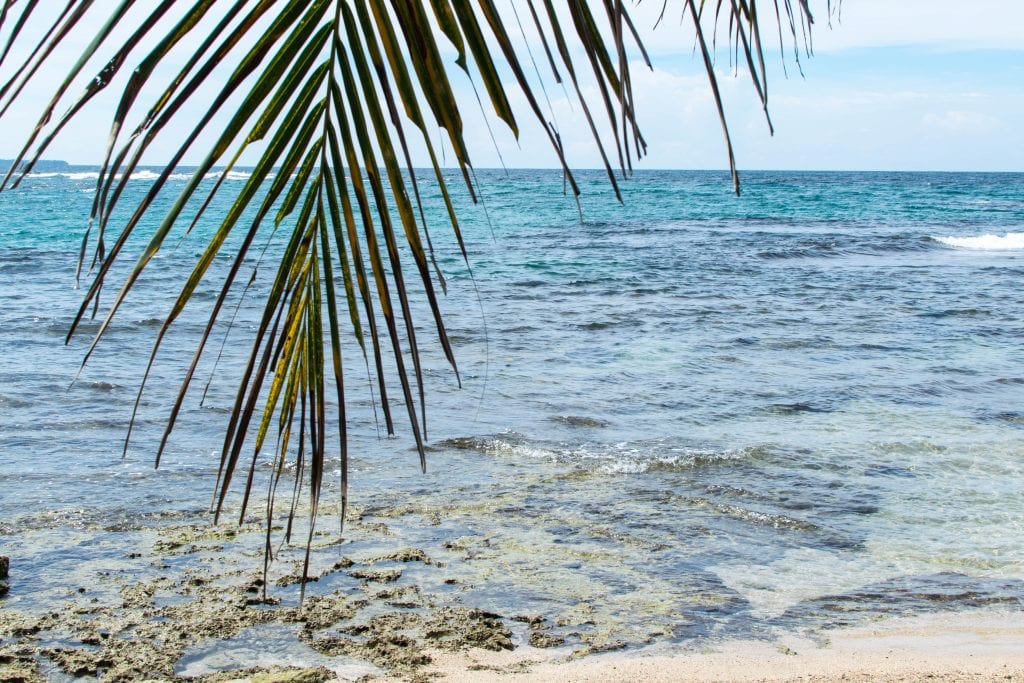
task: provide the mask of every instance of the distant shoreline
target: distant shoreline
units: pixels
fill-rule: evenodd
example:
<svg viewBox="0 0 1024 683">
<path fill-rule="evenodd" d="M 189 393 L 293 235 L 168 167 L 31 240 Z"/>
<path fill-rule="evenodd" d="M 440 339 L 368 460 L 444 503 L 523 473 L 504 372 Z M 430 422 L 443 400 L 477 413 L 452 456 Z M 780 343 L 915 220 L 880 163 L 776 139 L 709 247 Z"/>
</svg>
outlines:
<svg viewBox="0 0 1024 683">
<path fill-rule="evenodd" d="M 64 160 L 59 160 L 41 159 L 34 164 L 32 168 L 33 172 L 59 172 L 72 170 L 73 166 Z M 5 173 L 9 172 L 14 164 L 14 159 L 0 159 L 0 167 Z M 23 161 L 18 168 L 24 168 L 28 164 Z"/>
</svg>

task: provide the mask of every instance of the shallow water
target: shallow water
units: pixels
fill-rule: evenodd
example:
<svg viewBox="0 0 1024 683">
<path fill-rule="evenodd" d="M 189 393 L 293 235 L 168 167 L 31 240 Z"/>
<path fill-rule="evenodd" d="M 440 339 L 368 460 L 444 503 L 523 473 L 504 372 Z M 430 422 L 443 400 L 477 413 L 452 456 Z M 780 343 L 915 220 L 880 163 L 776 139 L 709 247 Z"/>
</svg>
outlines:
<svg viewBox="0 0 1024 683">
<path fill-rule="evenodd" d="M 474 282 L 435 209 L 428 217 L 450 292 L 442 301 L 464 388 L 459 389 L 420 310 L 428 390 L 429 472 L 421 475 L 407 430 L 384 439 L 355 343 L 348 349 L 354 501 L 365 524 L 382 524 L 389 534 L 341 547 L 368 558 L 388 547 L 416 547 L 447 564 L 408 570 L 402 577 L 456 601 L 505 615 L 540 613 L 564 622 L 569 641 L 591 628 L 591 642 L 634 644 L 748 635 L 883 615 L 992 605 L 1019 606 L 1024 596 L 1024 418 L 1023 175 L 1015 174 L 747 173 L 742 198 L 732 197 L 723 173 L 647 171 L 624 185 L 625 205 L 615 204 L 601 174 L 584 174 L 583 222 L 551 171 L 482 172 L 486 211 L 460 196 Z M 67 596 L 69 584 L 112 567 L 143 578 L 153 568 L 126 558 L 170 520 L 201 519 L 213 485 L 221 433 L 233 393 L 229 373 L 244 361 L 245 344 L 233 336 L 206 403 L 190 399 L 160 471 L 152 470 L 152 453 L 210 294 L 176 328 L 146 393 L 136 435 L 124 461 L 119 454 L 141 367 L 170 300 L 166 294 L 200 251 L 205 225 L 154 261 L 115 329 L 73 384 L 89 334 L 61 345 L 80 293 L 73 289 L 75 260 L 95 181 L 83 170 L 28 178 L 19 192 L 0 194 L 0 492 L 0 549 L 19 576 L 4 606 L 42 610 Z M 245 330 L 260 312 L 249 297 L 241 301 L 238 329 Z M 336 551 L 326 548 L 315 561 L 330 564 Z M 429 207 L 437 188 L 423 183 Z M 318 592 L 344 586 L 325 579 Z"/>
</svg>

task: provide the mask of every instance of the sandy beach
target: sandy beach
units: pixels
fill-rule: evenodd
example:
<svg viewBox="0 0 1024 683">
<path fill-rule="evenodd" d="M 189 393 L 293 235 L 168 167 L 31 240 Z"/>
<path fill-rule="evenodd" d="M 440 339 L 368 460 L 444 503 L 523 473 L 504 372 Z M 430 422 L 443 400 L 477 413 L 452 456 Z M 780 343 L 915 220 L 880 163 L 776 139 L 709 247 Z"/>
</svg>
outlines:
<svg viewBox="0 0 1024 683">
<path fill-rule="evenodd" d="M 775 641 L 734 641 L 700 651 L 625 656 L 620 654 L 597 655 L 580 659 L 554 659 L 520 650 L 498 653 L 477 650 L 467 653 L 431 653 L 435 662 L 421 673 L 445 681 L 558 681 L 562 683 L 589 681 L 888 681 L 953 680 L 957 681 L 1024 680 L 1024 613 L 984 611 L 890 619 L 870 626 L 824 631 L 814 638 L 784 636 Z"/>
</svg>

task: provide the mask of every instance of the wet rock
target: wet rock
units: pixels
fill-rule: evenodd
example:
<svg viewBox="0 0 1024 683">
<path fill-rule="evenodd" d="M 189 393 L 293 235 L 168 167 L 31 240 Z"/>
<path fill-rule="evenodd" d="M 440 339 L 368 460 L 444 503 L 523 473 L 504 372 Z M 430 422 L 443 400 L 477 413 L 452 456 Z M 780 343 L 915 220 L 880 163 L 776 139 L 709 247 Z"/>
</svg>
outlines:
<svg viewBox="0 0 1024 683">
<path fill-rule="evenodd" d="M 387 636 L 419 627 L 422 622 L 422 618 L 417 615 L 412 615 L 399 612 L 393 612 L 378 615 L 371 618 L 367 624 L 371 634 L 376 634 L 380 636 Z"/>
<path fill-rule="evenodd" d="M 429 572 L 422 565 L 445 566 L 417 547 L 378 549 L 360 554 L 359 563 L 336 555 L 315 570 L 321 579 L 318 594 L 331 589 L 322 579 L 333 571 L 341 587 L 329 595 L 307 595 L 302 605 L 268 605 L 260 598 L 265 587 L 254 572 L 240 570 L 238 561 L 218 555 L 212 549 L 220 541 L 240 542 L 226 530 L 175 526 L 158 531 L 166 545 L 148 544 L 127 570 L 102 570 L 75 580 L 61 606 L 43 613 L 26 613 L 0 608 L 0 681 L 45 681 L 39 666 L 58 678 L 81 678 L 114 681 L 172 680 L 175 666 L 187 650 L 208 641 L 232 638 L 244 629 L 268 624 L 294 624 L 299 640 L 328 655 L 343 655 L 381 667 L 388 675 L 405 681 L 422 677 L 432 649 L 456 650 L 468 648 L 513 649 L 505 617 L 460 605 L 452 606 L 402 577 L 405 567 Z M 244 671 L 227 671 L 202 677 L 203 683 L 233 680 L 299 682 L 324 680 L 318 671 L 260 667 Z M 282 573 L 296 578 L 303 568 L 301 553 L 285 548 L 266 580 L 271 587 Z M 474 554 L 498 552 L 490 539 L 476 534 L 452 542 Z M 534 631 L 545 632 L 541 616 L 521 617 Z M 165 559 L 169 553 L 198 546 L 203 553 Z M 550 647 L 560 644 L 555 637 L 541 635 L 533 642 Z M 450 579 L 458 585 L 471 585 L 472 576 Z M 24 648 L 24 657 L 10 653 L 10 648 Z M 72 592 L 79 586 L 87 588 L 85 596 Z M 139 567 L 149 574 L 137 581 Z M 437 558 L 448 560 L 438 548 Z M 284 600 L 294 604 L 295 595 Z"/>
<path fill-rule="evenodd" d="M 76 677 L 97 676 L 100 671 L 113 665 L 113 660 L 104 658 L 101 652 L 70 648 L 43 649 L 42 654 L 57 664 L 60 669 L 66 673 Z"/>
<path fill-rule="evenodd" d="M 347 557 L 343 557 L 337 561 L 328 569 L 317 575 L 303 577 L 300 563 L 299 570 L 280 577 L 275 581 L 276 585 L 283 587 L 302 583 L 304 579 L 307 582 L 317 582 L 321 579 L 341 570 L 346 569 L 354 565 L 353 561 Z"/>
<path fill-rule="evenodd" d="M 108 633 L 83 631 L 81 635 L 78 638 L 79 642 L 85 645 L 90 645 L 97 646 L 102 645 L 105 639 L 109 637 Z"/>
<path fill-rule="evenodd" d="M 46 677 L 41 674 L 38 668 L 34 648 L 26 646 L 0 647 L 0 680 L 13 683 L 42 683 L 46 681 Z"/>
<path fill-rule="evenodd" d="M 413 585 L 390 588 L 376 592 L 371 598 L 375 601 L 383 602 L 389 606 L 403 608 L 412 608 L 421 606 L 420 593 L 418 586 Z"/>
<path fill-rule="evenodd" d="M 139 642 L 135 638 L 110 640 L 102 651 L 104 657 L 112 661 L 112 665 L 104 671 L 101 677 L 104 682 L 138 681 L 146 678 L 167 679 L 173 677 L 173 668 L 184 652 L 181 642 L 173 644 L 148 641 Z"/>
<path fill-rule="evenodd" d="M 528 624 L 535 627 L 541 624 L 545 621 L 545 617 L 541 615 L 517 615 L 510 618 L 514 621 Z"/>
<path fill-rule="evenodd" d="M 0 556 L 0 597 L 2 597 L 9 592 L 9 558 L 6 556 Z"/>
<path fill-rule="evenodd" d="M 42 616 L 34 616 L 6 609 L 0 611 L 0 638 L 9 637 L 17 639 L 30 638 L 42 630 L 51 629 L 58 625 L 61 618 L 57 612 L 48 613 Z"/>
<path fill-rule="evenodd" d="M 153 545 L 154 552 L 172 554 L 194 552 L 199 548 L 193 544 L 187 550 L 181 550 L 186 544 L 177 540 L 159 540 Z"/>
<path fill-rule="evenodd" d="M 615 640 L 615 641 L 592 645 L 588 648 L 587 653 L 591 654 L 611 652 L 623 649 L 627 646 L 627 642 Z"/>
<path fill-rule="evenodd" d="M 277 672 L 269 672 L 252 676 L 249 680 L 253 683 L 319 683 L 336 679 L 333 672 L 323 667 L 318 668 L 296 669 Z"/>
<path fill-rule="evenodd" d="M 370 535 L 385 536 L 390 536 L 394 534 L 387 525 L 381 522 L 359 522 L 356 526 L 365 533 Z"/>
<path fill-rule="evenodd" d="M 422 549 L 416 548 L 406 548 L 379 558 L 373 558 L 372 562 L 380 562 L 387 561 L 407 563 L 412 562 L 420 562 L 429 565 L 435 564 L 427 554 Z"/>
<path fill-rule="evenodd" d="M 444 541 L 443 548 L 454 551 L 465 551 L 474 539 L 471 537 L 460 537 L 460 538 Z"/>
<path fill-rule="evenodd" d="M 301 609 L 296 612 L 295 619 L 303 623 L 305 630 L 312 631 L 327 628 L 339 622 L 351 619 L 357 614 L 346 597 L 337 595 L 333 596 L 313 596 L 307 597 Z"/>
<path fill-rule="evenodd" d="M 281 604 L 281 599 L 276 597 L 268 596 L 261 596 L 257 597 L 246 598 L 243 604 L 247 607 L 260 606 L 275 606 Z"/>
<path fill-rule="evenodd" d="M 299 624 L 299 638 L 323 652 L 330 650 L 376 664 L 398 677 L 413 677 L 430 660 L 424 636 L 425 618 L 413 610 L 432 609 L 420 599 L 418 587 L 396 585 L 403 571 L 360 565 L 342 557 L 326 572 L 351 572 L 365 584 L 351 596 L 340 591 L 328 596 L 307 596 L 304 604 L 296 608 L 256 604 L 264 586 L 229 563 L 195 564 L 176 576 L 173 571 L 143 582 L 124 581 L 119 592 L 87 606 L 82 602 L 69 602 L 64 609 L 33 615 L 0 609 L 0 681 L 44 681 L 38 662 L 52 670 L 54 676 L 120 681 L 169 680 L 174 677 L 174 667 L 188 648 L 206 640 L 229 638 L 244 629 L 265 624 Z M 243 672 L 220 672 L 215 680 L 304 681 L 327 680 L 315 670 L 277 670 L 261 668 Z M 359 632 L 342 636 L 364 608 L 374 611 L 397 607 L 401 609 L 371 618 Z M 380 560 L 394 562 L 423 562 L 430 560 L 423 551 L 413 548 L 395 552 Z M 122 582 L 119 576 L 98 572 L 93 581 Z M 175 531 L 187 541 L 209 535 L 198 532 Z M 18 658 L 3 648 L 24 647 L 25 657 Z M 39 634 L 60 633 L 57 645 L 40 645 L 53 639 Z M 144 556 L 159 557 L 161 548 L 155 548 Z M 451 640 L 461 642 L 474 639 L 472 634 Z M 81 583 L 91 591 L 93 583 Z M 323 630 L 336 627 L 334 634 Z"/>
<path fill-rule="evenodd" d="M 349 576 L 368 582 L 389 583 L 397 581 L 402 576 L 402 571 L 398 569 L 381 569 L 377 570 L 371 569 L 358 569 L 349 572 Z"/>
<path fill-rule="evenodd" d="M 327 668 L 318 667 L 316 668 L 299 668 L 277 669 L 253 668 L 221 672 L 212 676 L 207 676 L 202 679 L 204 683 L 239 683 L 243 682 L 250 683 L 321 683 L 328 681 L 335 680 L 335 674 Z"/>
<path fill-rule="evenodd" d="M 436 444 L 436 448 L 441 449 L 447 448 L 449 449 L 472 450 L 484 450 L 487 444 L 487 440 L 476 437 L 456 437 L 443 440 Z"/>
<path fill-rule="evenodd" d="M 138 609 L 151 606 L 153 597 L 156 591 L 156 586 L 149 584 L 138 584 L 124 587 L 121 592 L 122 598 L 122 608 L 128 608 Z"/>
<path fill-rule="evenodd" d="M 504 649 L 512 650 L 511 632 L 502 623 L 501 616 L 479 610 L 460 607 L 447 607 L 437 610 L 425 626 L 425 637 L 441 647 L 455 650 L 467 647 L 475 647 L 496 651 Z"/>
<path fill-rule="evenodd" d="M 491 540 L 489 537 L 473 536 L 466 536 L 448 540 L 443 543 L 443 547 L 447 550 L 460 554 L 462 559 L 474 559 L 485 556 L 492 550 Z"/>
<path fill-rule="evenodd" d="M 32 666 L 25 664 L 13 666 L 0 665 L 0 679 L 8 683 L 46 683 L 47 679 Z"/>
<path fill-rule="evenodd" d="M 172 621 L 171 630 L 177 631 L 176 635 L 183 633 L 186 639 L 197 640 L 204 638 L 227 638 L 245 628 L 275 622 L 294 621 L 294 610 L 282 609 L 266 609 L 245 605 L 244 600 L 233 603 L 227 602 L 215 595 L 210 595 L 194 601 L 164 608 L 160 615 Z"/>
<path fill-rule="evenodd" d="M 437 629 L 437 619 L 431 619 L 429 625 L 423 616 L 407 612 L 392 612 L 374 616 L 365 622 L 346 625 L 336 629 L 341 636 L 314 634 L 304 630 L 299 637 L 317 651 L 328 656 L 344 655 L 368 661 L 404 679 L 416 680 L 418 669 L 432 661 L 426 650 L 439 644 L 423 634 Z M 453 624 L 451 631 L 459 630 Z M 457 649 L 451 645 L 445 645 L 450 649 Z"/>
<path fill-rule="evenodd" d="M 394 673 L 411 675 L 419 668 L 432 662 L 430 656 L 423 652 L 422 644 L 414 638 L 393 632 L 387 627 L 372 623 L 356 628 L 349 628 L 344 631 L 358 631 L 357 636 L 366 636 L 364 640 L 359 641 L 347 638 L 326 637 L 307 640 L 308 644 L 315 650 L 327 656 L 345 655 L 365 659 L 378 666 Z"/>
<path fill-rule="evenodd" d="M 564 644 L 566 639 L 552 635 L 544 631 L 536 630 L 530 633 L 528 641 L 531 646 L 537 648 L 545 648 L 556 647 Z"/>
<path fill-rule="evenodd" d="M 431 663 L 431 658 L 420 650 L 418 642 L 407 636 L 396 634 L 385 634 L 370 638 L 363 646 L 369 660 L 374 663 L 392 670 L 399 670 L 419 667 Z"/>
</svg>

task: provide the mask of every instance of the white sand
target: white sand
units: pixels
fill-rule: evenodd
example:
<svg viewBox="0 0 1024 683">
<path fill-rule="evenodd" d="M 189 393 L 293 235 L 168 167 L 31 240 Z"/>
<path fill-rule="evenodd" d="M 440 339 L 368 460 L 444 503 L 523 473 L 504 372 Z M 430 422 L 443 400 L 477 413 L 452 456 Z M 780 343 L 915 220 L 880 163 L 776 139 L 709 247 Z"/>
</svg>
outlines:
<svg viewBox="0 0 1024 683">
<path fill-rule="evenodd" d="M 555 659 L 546 651 L 525 647 L 509 652 L 433 653 L 434 664 L 422 673 L 435 674 L 440 681 L 506 682 L 549 681 L 568 683 L 583 681 L 812 681 L 845 680 L 859 681 L 976 680 L 1024 681 L 1024 611 L 983 611 L 886 620 L 867 627 L 837 629 L 817 634 L 814 640 L 787 636 L 775 642 L 730 641 L 705 652 L 686 651 L 668 654 L 611 654 L 572 659 Z"/>
</svg>

